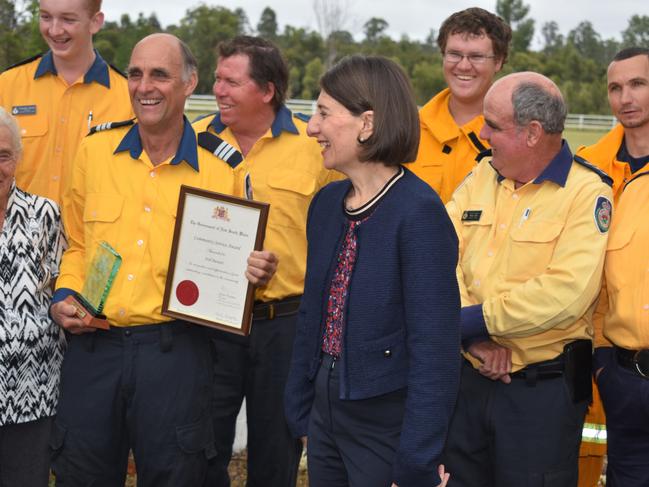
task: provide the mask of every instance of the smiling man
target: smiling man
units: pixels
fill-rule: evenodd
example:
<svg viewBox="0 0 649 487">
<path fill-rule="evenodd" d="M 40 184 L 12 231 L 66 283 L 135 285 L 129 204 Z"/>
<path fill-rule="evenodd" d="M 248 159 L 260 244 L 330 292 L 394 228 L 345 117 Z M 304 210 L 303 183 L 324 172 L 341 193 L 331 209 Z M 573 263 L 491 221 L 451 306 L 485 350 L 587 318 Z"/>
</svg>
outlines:
<svg viewBox="0 0 649 487">
<path fill-rule="evenodd" d="M 230 485 L 227 468 L 232 452 L 237 414 L 245 396 L 248 422 L 248 487 L 289 487 L 295 485 L 301 446 L 290 434 L 284 416 L 283 393 L 289 369 L 298 310 L 303 290 L 306 261 L 306 216 L 313 194 L 338 174 L 323 168 L 321 148 L 315 140 L 307 136 L 305 119 L 292 114 L 284 104 L 288 86 L 288 68 L 277 47 L 261 38 L 241 36 L 219 45 L 213 90 L 220 110 L 216 115 L 195 122 L 194 127 L 202 142 L 232 166 L 238 193 L 271 204 L 264 246 L 276 253 L 281 263 L 276 274 L 269 284 L 257 290 L 250 337 L 237 337 L 218 331 L 213 331 L 213 342 L 216 349 L 214 427 L 218 456 L 211 461 L 206 487 L 226 487 Z"/>
<path fill-rule="evenodd" d="M 95 128 L 82 142 L 72 167 L 70 186 L 63 199 L 62 212 L 71 247 L 65 252 L 50 314 L 66 332 L 68 347 L 64 360 L 59 406 L 51 441 L 57 485 L 79 485 L 123 486 L 129 449 L 133 450 L 138 473 L 138 485 L 149 487 L 197 487 L 205 480 L 208 458 L 216 455 L 211 425 L 212 357 L 205 328 L 160 314 L 181 184 L 231 194 L 234 180 L 230 167 L 197 144 L 196 135 L 183 113 L 185 102 L 197 84 L 197 63 L 186 45 L 170 34 L 154 34 L 141 40 L 133 49 L 128 69 L 128 87 L 136 119 Z M 73 291 L 80 292 L 87 277 L 87 265 L 101 240 L 109 243 L 123 258 L 104 308 L 110 330 L 97 330 L 84 326 L 73 307 L 62 300 Z M 269 252 L 253 252 L 246 275 L 253 284 L 265 284 L 273 272 L 277 261 Z"/>
<path fill-rule="evenodd" d="M 578 476 L 578 457 L 583 421 L 591 394 L 591 317 L 598 295 L 612 209 L 610 179 L 604 172 L 573 156 L 562 135 L 567 109 L 559 89 L 551 80 L 537 73 L 515 73 L 496 81 L 485 96 L 483 137 L 492 146 L 492 157 L 479 163 L 457 189 L 447 207 L 460 239 L 460 260 L 457 271 L 462 300 L 461 321 L 464 356 L 459 397 L 449 431 L 442 462 L 451 473 L 450 487 L 520 487 L 526 485 L 551 485 L 555 487 L 575 487 Z"/>
<path fill-rule="evenodd" d="M 443 57 L 443 74 L 448 87 L 436 95 L 420 111 L 421 137 L 417 160 L 408 167 L 436 190 L 444 202 L 448 201 L 456 187 L 473 167 L 477 155 L 488 147 L 479 134 L 484 122 L 482 115 L 483 99 L 495 76 L 506 62 L 512 29 L 499 17 L 483 9 L 475 7 L 454 13 L 442 24 L 437 41 Z"/>
<path fill-rule="evenodd" d="M 60 202 L 69 174 L 70 165 L 81 140 L 94 125 L 115 120 L 124 120 L 132 116 L 125 79 L 121 73 L 106 63 L 93 47 L 92 38 L 102 27 L 104 20 L 100 0 L 39 0 L 39 26 L 41 34 L 49 47 L 49 51 L 17 64 L 0 75 L 0 105 L 15 116 L 20 126 L 24 151 L 23 160 L 16 173 L 16 184 L 22 189 Z"/>
</svg>

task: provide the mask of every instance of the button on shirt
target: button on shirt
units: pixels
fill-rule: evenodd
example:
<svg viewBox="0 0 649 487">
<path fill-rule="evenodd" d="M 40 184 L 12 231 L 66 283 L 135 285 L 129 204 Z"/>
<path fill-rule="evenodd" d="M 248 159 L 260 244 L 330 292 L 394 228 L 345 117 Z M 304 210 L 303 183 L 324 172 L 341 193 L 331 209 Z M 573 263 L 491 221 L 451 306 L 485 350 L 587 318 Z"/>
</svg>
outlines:
<svg viewBox="0 0 649 487">
<path fill-rule="evenodd" d="M 71 246 L 64 255 L 55 300 L 61 300 L 70 290 L 81 291 L 83 285 L 85 272 L 99 242 L 106 241 L 122 256 L 123 261 L 107 300 L 104 311 L 110 323 L 119 326 L 145 324 L 167 321 L 171 318 L 161 315 L 161 309 L 181 184 L 231 194 L 234 186 L 232 171 L 225 163 L 197 145 L 196 135 L 186 119 L 181 142 L 175 156 L 157 166 L 153 165 L 142 147 L 138 124 L 99 132 L 84 139 L 73 165 L 74 170 L 70 187 L 63 200 L 62 213 Z"/>
<path fill-rule="evenodd" d="M 50 200 L 23 192 L 14 185 L 10 191 L 5 219 L 0 234 L 0 426 L 32 421 L 55 414 L 59 387 L 59 372 L 63 357 L 64 339 L 61 330 L 47 315 L 51 297 L 51 283 L 58 274 L 58 267 L 65 241 L 63 236 L 58 206 Z"/>
<path fill-rule="evenodd" d="M 81 140 L 88 132 L 90 127 L 105 122 L 126 120 L 133 117 L 126 81 L 123 75 L 108 65 L 96 51 L 96 59 L 85 75 L 70 85 L 58 75 L 54 63 L 52 53 L 48 53 L 32 61 L 7 70 L 0 77 L 0 105 L 15 116 L 21 130 L 24 149 L 21 163 L 17 166 L 16 177 L 17 186 L 31 193 L 47 197 L 57 202 L 61 201 L 62 193 L 71 164 Z"/>
<path fill-rule="evenodd" d="M 448 202 L 456 188 L 470 171 L 476 163 L 476 158 L 479 153 L 488 148 L 487 142 L 479 138 L 479 134 L 484 124 L 484 117 L 479 115 L 461 127 L 457 125 L 449 110 L 450 89 L 446 88 L 429 101 L 419 112 L 421 135 L 418 154 L 415 162 L 407 165 L 415 174 L 426 182 L 437 192 L 444 203 Z"/>
<path fill-rule="evenodd" d="M 481 161 L 455 193 L 447 208 L 460 239 L 460 262 L 458 266 L 458 277 L 462 298 L 462 325 L 463 339 L 482 339 L 488 337 L 512 350 L 513 372 L 531 363 L 554 358 L 562 352 L 564 344 L 574 340 L 590 338 L 592 334 L 590 319 L 599 288 L 608 233 L 607 224 L 611 216 L 612 190 L 593 170 L 574 162 L 565 141 L 561 150 L 537 179 L 517 189 L 513 181 L 501 177 L 486 160 Z"/>
<path fill-rule="evenodd" d="M 306 135 L 306 123 L 294 116 L 284 105 L 278 112 L 270 128 L 253 146 L 243 160 L 233 167 L 236 190 L 235 195 L 246 196 L 246 179 L 249 180 L 253 199 L 271 204 L 264 243 L 264 248 L 273 252 L 278 256 L 280 264 L 275 275 L 268 285 L 256 289 L 256 299 L 267 301 L 302 294 L 306 261 L 306 221 L 309 205 L 314 194 L 328 182 L 343 177 L 338 173 L 323 168 L 321 149 L 316 140 Z M 239 151 L 239 147 L 233 132 L 221 121 L 220 114 L 202 119 L 193 124 L 196 133 L 208 131 L 218 136 Z"/>
</svg>

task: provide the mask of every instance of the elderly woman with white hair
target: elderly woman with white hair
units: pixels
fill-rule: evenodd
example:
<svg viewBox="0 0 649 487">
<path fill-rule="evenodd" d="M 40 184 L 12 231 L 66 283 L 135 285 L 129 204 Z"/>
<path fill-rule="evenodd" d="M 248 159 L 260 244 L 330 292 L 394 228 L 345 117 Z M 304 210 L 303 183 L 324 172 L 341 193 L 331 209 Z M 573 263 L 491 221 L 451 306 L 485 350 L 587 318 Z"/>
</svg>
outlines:
<svg viewBox="0 0 649 487">
<path fill-rule="evenodd" d="M 64 243 L 59 210 L 56 203 L 46 198 L 26 193 L 15 186 L 14 175 L 21 156 L 21 141 L 20 130 L 14 118 L 0 107 L 0 383 L 0 487 L 13 486 L 48 486 L 49 452 L 48 443 L 52 417 L 56 411 L 60 369 L 65 341 L 60 329 L 48 316 L 53 281 L 58 274 L 58 267 Z"/>
</svg>

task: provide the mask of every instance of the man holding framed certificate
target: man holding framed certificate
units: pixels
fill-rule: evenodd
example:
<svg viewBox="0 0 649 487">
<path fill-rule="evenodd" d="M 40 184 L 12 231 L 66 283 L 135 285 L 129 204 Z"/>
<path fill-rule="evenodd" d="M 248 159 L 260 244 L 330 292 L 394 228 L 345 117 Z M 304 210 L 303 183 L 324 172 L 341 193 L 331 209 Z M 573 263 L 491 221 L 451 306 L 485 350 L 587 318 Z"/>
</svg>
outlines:
<svg viewBox="0 0 649 487">
<path fill-rule="evenodd" d="M 51 440 L 57 485 L 124 485 L 129 448 L 134 452 L 140 486 L 194 487 L 203 483 L 209 458 L 216 455 L 209 408 L 212 388 L 212 356 L 204 328 L 162 315 L 162 300 L 181 185 L 232 194 L 235 185 L 230 167 L 198 145 L 195 132 L 183 114 L 185 101 L 197 83 L 197 63 L 187 46 L 174 36 L 156 33 L 140 41 L 133 50 L 128 69 L 128 86 L 136 120 L 108 124 L 94 130 L 82 143 L 73 164 L 72 176 L 61 206 L 71 247 L 65 253 L 50 312 L 55 321 L 67 331 L 68 345 L 63 367 L 59 408 Z M 62 300 L 75 291 L 80 292 L 90 274 L 107 266 L 92 257 L 103 240 L 122 258 L 118 272 L 108 272 L 113 284 L 101 310 L 110 326 L 107 330 L 87 326 L 80 318 L 78 309 Z M 248 260 L 247 277 L 254 284 L 264 284 L 273 275 L 277 260 L 268 252 L 254 252 Z"/>
<path fill-rule="evenodd" d="M 193 123 L 201 145 L 221 158 L 232 167 L 237 188 L 235 194 L 270 204 L 264 247 L 276 253 L 281 264 L 272 280 L 256 292 L 251 333 L 247 338 L 214 330 L 212 339 L 216 348 L 214 426 L 218 456 L 211 461 L 205 487 L 226 487 L 230 485 L 227 469 L 231 454 L 237 415 L 245 396 L 248 428 L 248 487 L 289 487 L 295 485 L 301 444 L 292 438 L 284 417 L 283 394 L 292 352 L 298 308 L 303 290 L 306 261 L 306 217 L 311 199 L 320 188 L 340 175 L 324 169 L 319 144 L 307 136 L 304 117 L 292 114 L 284 104 L 288 86 L 288 68 L 277 47 L 258 37 L 240 36 L 219 45 L 214 90 L 220 112 Z"/>
</svg>

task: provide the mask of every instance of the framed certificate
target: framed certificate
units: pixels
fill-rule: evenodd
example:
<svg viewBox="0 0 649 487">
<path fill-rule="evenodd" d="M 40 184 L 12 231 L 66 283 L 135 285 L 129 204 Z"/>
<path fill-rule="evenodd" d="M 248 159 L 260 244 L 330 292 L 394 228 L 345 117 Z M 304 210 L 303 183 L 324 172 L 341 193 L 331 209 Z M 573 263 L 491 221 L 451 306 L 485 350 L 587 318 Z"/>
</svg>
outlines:
<svg viewBox="0 0 649 487">
<path fill-rule="evenodd" d="M 262 249 L 269 208 L 268 204 L 239 198 L 183 185 L 181 188 L 162 308 L 162 313 L 168 316 L 242 335 L 248 335 L 250 328 L 255 290 L 244 275 L 250 251 Z"/>
</svg>

